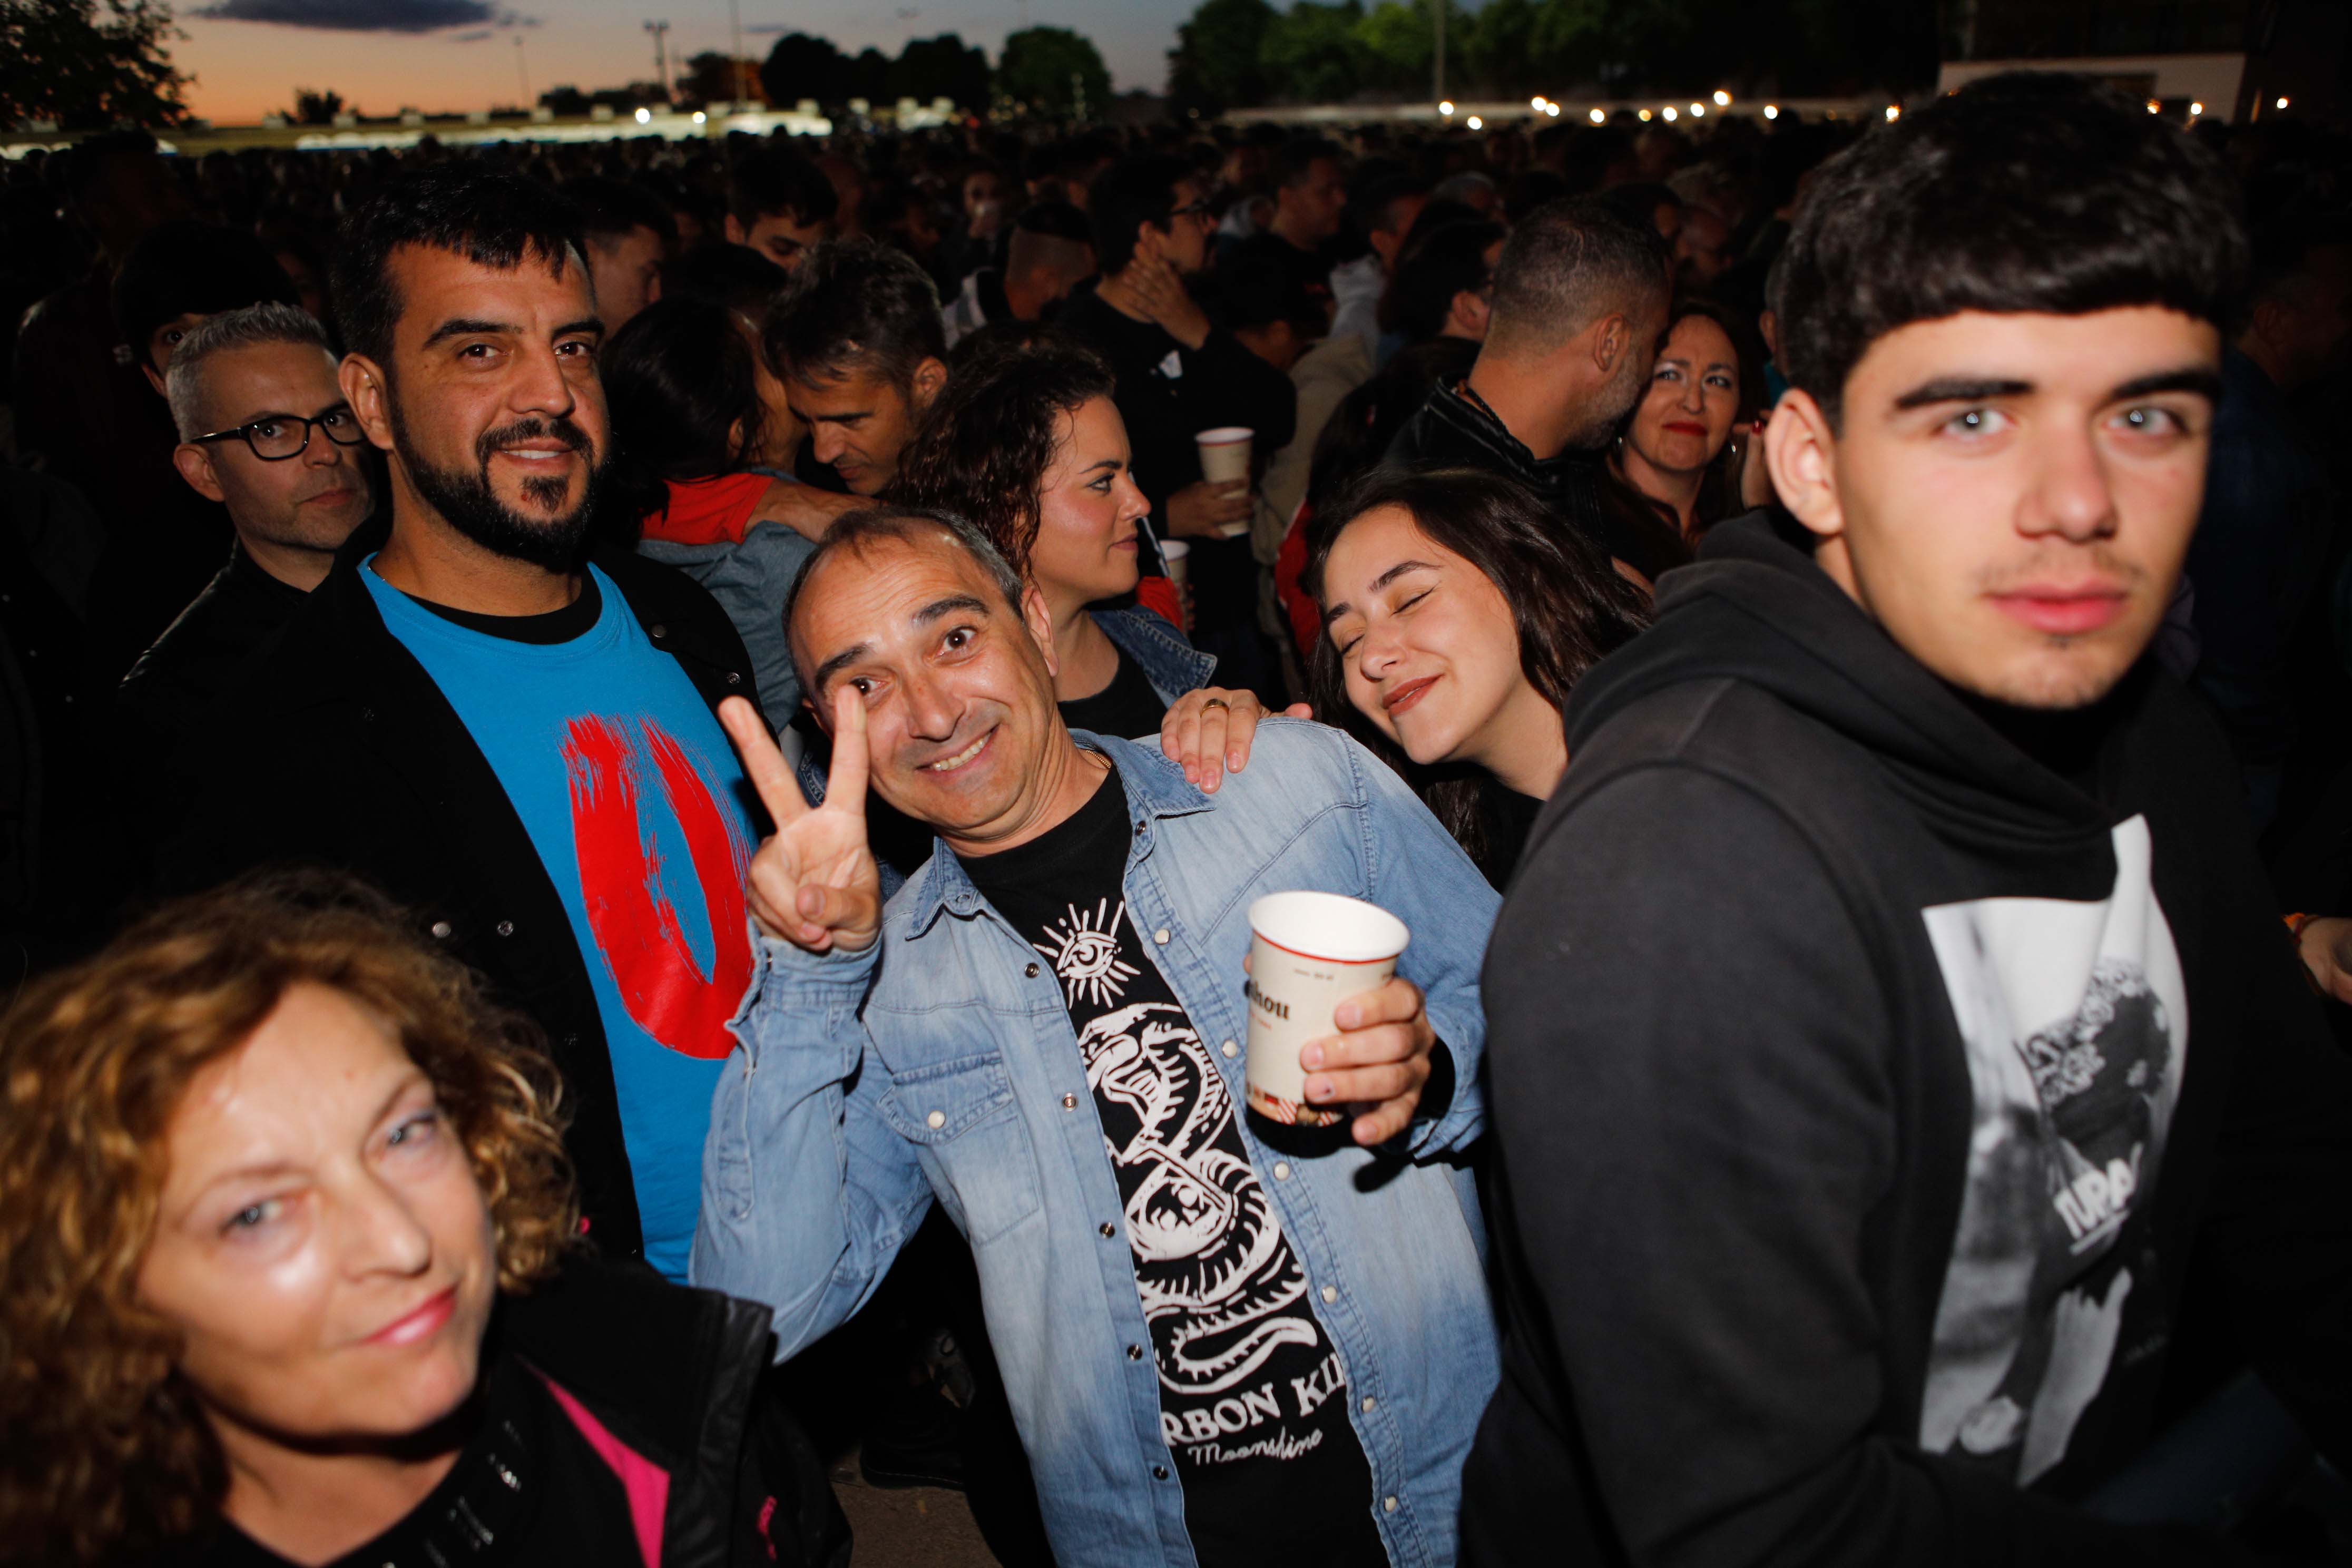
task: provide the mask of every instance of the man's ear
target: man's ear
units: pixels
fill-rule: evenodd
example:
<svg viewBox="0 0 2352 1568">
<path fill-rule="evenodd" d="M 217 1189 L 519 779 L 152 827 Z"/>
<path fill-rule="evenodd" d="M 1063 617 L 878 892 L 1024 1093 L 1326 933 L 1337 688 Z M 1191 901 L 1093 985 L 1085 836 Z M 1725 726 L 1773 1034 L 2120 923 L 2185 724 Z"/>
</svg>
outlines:
<svg viewBox="0 0 2352 1568">
<path fill-rule="evenodd" d="M 1449 319 L 1460 334 L 1483 342 L 1490 327 L 1491 305 L 1486 297 L 1475 289 L 1465 289 L 1456 292 L 1450 308 Z"/>
<path fill-rule="evenodd" d="M 948 369 L 941 360 L 927 356 L 915 369 L 912 379 L 913 405 L 917 412 L 928 408 L 943 386 L 948 375 Z"/>
<path fill-rule="evenodd" d="M 1052 620 L 1041 589 L 1034 580 L 1024 583 L 1020 600 L 1021 616 L 1025 627 L 1041 650 L 1049 675 L 1058 679 L 1058 661 L 1054 646 Z"/>
<path fill-rule="evenodd" d="M 1169 235 L 1156 225 L 1147 220 L 1139 223 L 1136 242 L 1131 260 L 1154 261 L 1162 258 Z"/>
<path fill-rule="evenodd" d="M 391 397 L 385 374 L 373 361 L 357 353 L 348 354 L 338 367 L 338 382 L 344 397 L 372 445 L 381 450 L 390 451 L 394 446 L 389 408 Z"/>
<path fill-rule="evenodd" d="M 1605 384 L 1612 378 L 1617 365 L 1630 349 L 1633 340 L 1633 325 L 1622 313 L 1612 313 L 1600 319 L 1588 330 L 1590 353 L 1598 379 Z"/>
<path fill-rule="evenodd" d="M 730 212 L 725 216 L 723 222 L 725 238 L 728 243 L 740 246 L 748 245 L 748 236 L 743 226 L 733 213 Z"/>
<path fill-rule="evenodd" d="M 172 455 L 173 465 L 186 483 L 207 500 L 217 503 L 225 501 L 225 493 L 213 468 L 211 454 L 205 446 L 191 441 L 176 446 Z"/>
<path fill-rule="evenodd" d="M 156 371 L 151 360 L 142 357 L 141 369 L 149 384 L 159 396 L 168 396 L 164 376 Z"/>
<path fill-rule="evenodd" d="M 1843 537 L 1843 522 L 1835 468 L 1836 436 L 1824 411 L 1808 393 L 1793 388 L 1784 395 L 1771 416 L 1764 435 L 1766 460 L 1775 492 L 1785 508 L 1809 531 L 1824 542 Z"/>
</svg>

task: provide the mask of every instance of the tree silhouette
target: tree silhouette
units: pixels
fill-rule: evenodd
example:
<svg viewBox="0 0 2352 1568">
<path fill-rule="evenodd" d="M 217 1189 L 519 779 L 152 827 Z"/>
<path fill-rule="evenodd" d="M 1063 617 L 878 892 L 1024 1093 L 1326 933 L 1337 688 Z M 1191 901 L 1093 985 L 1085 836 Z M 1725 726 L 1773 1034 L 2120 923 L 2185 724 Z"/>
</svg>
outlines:
<svg viewBox="0 0 2352 1568">
<path fill-rule="evenodd" d="M 796 32 L 781 37 L 760 68 L 760 80 L 770 104 L 788 109 L 804 98 L 828 104 L 845 100 L 845 61 L 838 47 L 831 40 Z"/>
<path fill-rule="evenodd" d="M 1108 72 L 1093 43 L 1068 28 L 1037 26 L 1009 34 L 998 64 L 996 85 L 1000 93 L 1041 113 L 1099 115 L 1108 108 L 1111 98 Z"/>
<path fill-rule="evenodd" d="M 337 115 L 344 110 L 347 102 L 340 93 L 332 89 L 321 91 L 298 87 L 296 90 L 294 120 L 300 124 L 318 125 L 331 124 Z"/>
<path fill-rule="evenodd" d="M 167 5 L 156 0 L 6 0 L 0 4 L 0 126 L 19 126 L 35 120 L 51 121 L 66 130 L 88 130 L 124 124 L 152 128 L 181 124 L 189 117 L 182 94 L 192 79 L 173 67 L 165 42 L 178 35 Z"/>
</svg>

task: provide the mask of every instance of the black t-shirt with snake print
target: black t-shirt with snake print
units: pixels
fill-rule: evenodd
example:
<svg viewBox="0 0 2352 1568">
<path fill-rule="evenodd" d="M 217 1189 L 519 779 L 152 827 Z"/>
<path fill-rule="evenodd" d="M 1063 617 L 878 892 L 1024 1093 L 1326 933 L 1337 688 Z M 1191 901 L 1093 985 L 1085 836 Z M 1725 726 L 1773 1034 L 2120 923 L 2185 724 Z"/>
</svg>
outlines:
<svg viewBox="0 0 2352 1568">
<path fill-rule="evenodd" d="M 1237 1129 L 1235 1104 L 1214 1061 L 1126 912 L 1122 882 L 1132 836 L 1117 777 L 1108 773 L 1086 805 L 1045 836 L 1013 849 L 961 862 L 978 890 L 1045 958 L 1059 978 L 1125 1207 L 1125 1224 L 1160 1376 L 1162 1429 L 1184 1489 L 1187 1527 L 1202 1568 L 1354 1568 L 1388 1562 L 1374 1523 L 1370 1473 L 1348 1418 L 1342 1363 L 1313 1309 L 1312 1288 Z"/>
</svg>

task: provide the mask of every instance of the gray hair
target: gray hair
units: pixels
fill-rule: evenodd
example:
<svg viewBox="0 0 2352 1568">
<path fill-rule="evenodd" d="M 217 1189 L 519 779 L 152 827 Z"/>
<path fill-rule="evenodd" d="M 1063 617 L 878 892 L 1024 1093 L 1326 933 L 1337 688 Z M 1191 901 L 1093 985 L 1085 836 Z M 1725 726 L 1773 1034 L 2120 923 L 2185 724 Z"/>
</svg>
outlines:
<svg viewBox="0 0 2352 1568">
<path fill-rule="evenodd" d="M 1024 582 L 996 545 L 975 526 L 953 511 L 885 504 L 846 512 L 835 521 L 803 563 L 785 598 L 782 617 L 788 635 L 803 592 L 823 561 L 845 550 L 863 554 L 875 542 L 890 541 L 921 548 L 941 542 L 961 550 L 982 568 L 1017 618 L 1020 615 Z M 800 672 L 805 683 L 811 672 Z"/>
<path fill-rule="evenodd" d="M 313 347 L 324 353 L 332 354 L 323 325 L 297 306 L 276 301 L 265 301 L 208 316 L 187 333 L 173 352 L 165 379 L 167 400 L 178 435 L 184 441 L 204 432 L 199 380 L 205 362 L 221 353 L 277 343 Z"/>
</svg>

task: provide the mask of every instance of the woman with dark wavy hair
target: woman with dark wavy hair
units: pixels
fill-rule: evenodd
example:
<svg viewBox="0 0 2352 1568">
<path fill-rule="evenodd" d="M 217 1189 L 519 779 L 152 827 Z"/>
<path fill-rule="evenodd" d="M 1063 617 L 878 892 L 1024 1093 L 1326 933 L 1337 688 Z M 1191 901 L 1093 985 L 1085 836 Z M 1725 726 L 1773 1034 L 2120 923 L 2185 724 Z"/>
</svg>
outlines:
<svg viewBox="0 0 2352 1568">
<path fill-rule="evenodd" d="M 35 984 L 0 1023 L 0 1561 L 263 1565 L 338 1563 L 811 1563 L 846 1558 L 846 1539 L 790 1429 L 750 1419 L 769 1343 L 766 1310 L 603 1268 L 585 1254 L 561 1135 L 557 1081 L 531 1023 L 487 1003 L 474 976 L 356 884 L 322 879 L 245 884 L 165 907 L 91 959 Z"/>
<path fill-rule="evenodd" d="M 1115 383 L 1109 367 L 1090 350 L 1056 332 L 1034 331 L 996 338 L 959 365 L 903 456 L 890 500 L 900 504 L 954 512 L 977 526 L 1041 594 L 1052 623 L 1059 703 L 1069 727 L 1129 738 L 1155 733 L 1175 699 L 1206 684 L 1216 660 L 1194 649 L 1169 619 L 1136 605 L 1150 506 L 1131 476 L 1127 432 L 1112 397 Z"/>
<path fill-rule="evenodd" d="M 1647 625 L 1647 597 L 1521 486 L 1484 470 L 1444 469 L 1419 473 L 1378 470 L 1347 489 L 1316 520 L 1307 574 L 1321 605 L 1325 630 L 1308 661 L 1316 715 L 1348 729 L 1401 772 L 1497 888 L 1506 883 L 1542 802 L 1552 793 L 1568 762 L 1559 709 L 1583 672 Z"/>
</svg>

